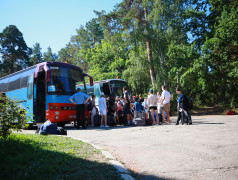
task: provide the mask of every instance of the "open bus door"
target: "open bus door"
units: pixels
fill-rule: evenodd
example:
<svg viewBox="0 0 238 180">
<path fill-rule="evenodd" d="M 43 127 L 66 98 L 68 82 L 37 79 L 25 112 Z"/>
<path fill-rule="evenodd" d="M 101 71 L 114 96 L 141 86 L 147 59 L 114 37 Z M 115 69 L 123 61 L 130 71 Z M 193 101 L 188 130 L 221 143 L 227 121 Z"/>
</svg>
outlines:
<svg viewBox="0 0 238 180">
<path fill-rule="evenodd" d="M 103 92 L 106 97 L 109 97 L 111 95 L 111 91 L 109 85 L 109 83 L 107 82 L 104 82 L 100 83 L 100 85 L 101 92 Z"/>
<path fill-rule="evenodd" d="M 45 77 L 45 72 L 44 70 L 39 72 L 38 71 L 38 75 L 35 84 L 35 91 L 36 89 L 34 100 L 35 106 L 33 107 L 37 108 L 34 110 L 35 114 L 35 119 L 37 123 L 44 122 L 45 122 L 46 118 L 46 104 L 45 106 L 46 100 L 46 85 L 47 83 Z"/>
<path fill-rule="evenodd" d="M 34 107 L 33 109 L 33 102 L 34 86 L 34 74 L 32 74 L 28 76 L 28 80 L 27 91 L 27 115 L 29 118 L 30 116 L 32 120 L 33 118 L 33 113 L 34 115 L 33 111 Z M 32 122 L 27 122 L 30 123 L 34 123 Z"/>
</svg>

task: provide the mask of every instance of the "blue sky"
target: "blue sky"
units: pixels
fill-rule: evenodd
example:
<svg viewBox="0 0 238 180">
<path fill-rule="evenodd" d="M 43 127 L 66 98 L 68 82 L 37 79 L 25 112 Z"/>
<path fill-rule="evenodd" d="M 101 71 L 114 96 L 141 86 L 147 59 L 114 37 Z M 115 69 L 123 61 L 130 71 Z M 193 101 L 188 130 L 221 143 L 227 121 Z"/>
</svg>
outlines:
<svg viewBox="0 0 238 180">
<path fill-rule="evenodd" d="M 16 25 L 17 27 L 23 34 L 24 39 L 29 47 L 33 47 L 36 42 L 40 43 L 43 52 L 45 52 L 50 45 L 53 52 L 56 53 L 67 44 L 70 40 L 71 36 L 76 34 L 76 30 L 82 25 L 84 26 L 86 23 L 96 16 L 93 10 L 99 11 L 104 10 L 108 12 L 112 11 L 114 6 L 123 0 L 0 0 L 0 33 L 5 28 L 10 25 Z"/>
</svg>

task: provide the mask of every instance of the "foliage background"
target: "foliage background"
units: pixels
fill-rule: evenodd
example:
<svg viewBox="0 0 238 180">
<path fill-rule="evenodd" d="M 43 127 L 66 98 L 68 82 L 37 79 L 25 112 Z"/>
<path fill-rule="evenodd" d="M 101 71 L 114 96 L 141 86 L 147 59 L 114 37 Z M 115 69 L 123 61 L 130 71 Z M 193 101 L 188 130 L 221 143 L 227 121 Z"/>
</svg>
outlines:
<svg viewBox="0 0 238 180">
<path fill-rule="evenodd" d="M 124 0 L 119 4 L 115 5 L 114 10 L 108 13 L 104 11 L 99 12 L 95 12 L 98 17 L 90 20 L 85 26 L 81 25 L 76 34 L 72 36 L 68 44 L 60 50 L 57 54 L 53 53 L 50 46 L 47 51 L 42 54 L 40 44 L 36 43 L 32 48 L 28 47 L 24 41 L 22 33 L 13 24 L 6 27 L 0 35 L 0 77 L 40 62 L 47 61 L 54 61 L 67 62 L 79 66 L 91 75 L 95 80 L 112 79 L 118 77 L 127 80 L 132 90 L 132 93 L 136 95 L 141 94 L 147 95 L 149 89 L 153 87 L 157 91 L 161 91 L 161 85 L 165 84 L 174 97 L 174 102 L 176 98 L 175 89 L 178 85 L 182 87 L 183 91 L 194 99 L 196 106 L 215 105 L 220 105 L 226 108 L 238 108 L 238 5 L 238 1 L 216 0 L 173 0 L 169 1 L 161 0 Z"/>
</svg>

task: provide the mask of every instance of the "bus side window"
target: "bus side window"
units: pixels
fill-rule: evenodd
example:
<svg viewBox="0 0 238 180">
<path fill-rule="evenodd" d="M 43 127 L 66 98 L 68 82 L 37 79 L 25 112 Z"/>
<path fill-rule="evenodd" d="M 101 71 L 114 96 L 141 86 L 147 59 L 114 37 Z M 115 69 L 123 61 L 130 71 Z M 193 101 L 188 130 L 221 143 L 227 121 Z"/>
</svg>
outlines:
<svg viewBox="0 0 238 180">
<path fill-rule="evenodd" d="M 29 100 L 33 98 L 33 88 L 34 74 L 31 74 L 28 79 L 27 94 L 28 101 Z"/>
<path fill-rule="evenodd" d="M 94 89 L 95 93 L 94 93 L 96 97 L 96 104 L 98 100 L 99 99 L 101 94 L 99 86 L 99 84 L 95 84 L 97 85 L 94 85 Z"/>
<path fill-rule="evenodd" d="M 0 92 L 7 92 L 8 86 L 9 77 L 5 78 L 0 81 Z"/>
</svg>

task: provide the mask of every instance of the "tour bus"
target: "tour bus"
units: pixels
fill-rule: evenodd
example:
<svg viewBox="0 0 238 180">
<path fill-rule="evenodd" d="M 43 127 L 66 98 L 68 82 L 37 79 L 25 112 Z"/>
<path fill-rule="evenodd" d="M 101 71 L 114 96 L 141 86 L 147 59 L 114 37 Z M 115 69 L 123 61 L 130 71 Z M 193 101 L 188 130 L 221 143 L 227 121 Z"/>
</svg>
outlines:
<svg viewBox="0 0 238 180">
<path fill-rule="evenodd" d="M 85 73 L 83 73 L 82 69 L 76 66 L 70 64 L 58 62 L 44 62 L 14 73 L 1 78 L 0 79 L 0 92 L 5 92 L 6 96 L 11 99 L 17 100 L 20 106 L 26 110 L 28 117 L 35 120 L 33 121 L 27 122 L 31 124 L 36 123 L 41 123 L 46 121 L 46 120 L 63 125 L 68 121 L 76 121 L 76 107 L 69 99 L 75 92 L 77 82 L 78 83 L 85 84 L 85 89 L 87 88 L 85 82 L 85 76 L 89 76 L 90 82 L 89 86 L 93 85 L 93 81 L 92 77 Z"/>
<path fill-rule="evenodd" d="M 79 88 L 84 92 L 91 96 L 92 95 L 94 94 L 96 96 L 95 103 L 96 101 L 96 105 L 98 105 L 98 101 L 100 97 L 102 91 L 108 98 L 111 94 L 114 98 L 117 96 L 121 97 L 122 95 L 123 97 L 123 87 L 126 86 L 129 91 L 128 83 L 124 80 L 120 79 L 109 79 L 107 80 L 103 80 L 92 83 L 95 84 L 92 86 L 91 87 L 89 83 L 86 84 L 86 89 L 84 85 L 84 84 L 77 85 L 77 88 Z"/>
</svg>

